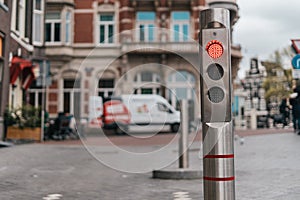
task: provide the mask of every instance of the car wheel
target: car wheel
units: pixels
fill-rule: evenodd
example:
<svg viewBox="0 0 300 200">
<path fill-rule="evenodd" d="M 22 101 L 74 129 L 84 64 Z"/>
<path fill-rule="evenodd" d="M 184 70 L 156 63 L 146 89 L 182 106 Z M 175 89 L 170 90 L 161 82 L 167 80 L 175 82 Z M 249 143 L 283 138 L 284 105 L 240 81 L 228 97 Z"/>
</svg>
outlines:
<svg viewBox="0 0 300 200">
<path fill-rule="evenodd" d="M 171 131 L 175 133 L 177 133 L 179 131 L 180 125 L 179 123 L 174 123 L 176 124 L 172 124 L 171 127 Z"/>
<path fill-rule="evenodd" d="M 127 131 L 127 128 L 125 126 L 121 125 L 118 125 L 117 123 L 115 130 L 114 130 L 116 135 L 125 135 Z"/>
</svg>

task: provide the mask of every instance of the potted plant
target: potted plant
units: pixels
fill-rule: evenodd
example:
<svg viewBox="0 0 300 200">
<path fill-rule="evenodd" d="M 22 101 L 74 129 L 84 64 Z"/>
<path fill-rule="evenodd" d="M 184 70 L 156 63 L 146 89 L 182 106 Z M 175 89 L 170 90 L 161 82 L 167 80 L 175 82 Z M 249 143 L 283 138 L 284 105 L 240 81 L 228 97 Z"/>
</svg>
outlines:
<svg viewBox="0 0 300 200">
<path fill-rule="evenodd" d="M 40 108 L 36 108 L 30 105 L 24 105 L 24 106 L 13 109 L 8 109 L 6 112 L 5 118 L 7 126 L 7 130 L 6 139 L 18 140 L 21 139 L 35 140 L 38 141 L 40 140 L 41 132 L 40 126 L 41 124 L 41 119 L 40 114 L 41 109 Z"/>
</svg>

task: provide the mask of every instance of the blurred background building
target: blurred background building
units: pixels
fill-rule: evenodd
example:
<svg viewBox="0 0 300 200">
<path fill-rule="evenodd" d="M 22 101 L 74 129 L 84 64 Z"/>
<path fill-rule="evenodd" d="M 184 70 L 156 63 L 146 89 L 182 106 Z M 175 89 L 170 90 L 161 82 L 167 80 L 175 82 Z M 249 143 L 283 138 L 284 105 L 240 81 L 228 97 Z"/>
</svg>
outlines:
<svg viewBox="0 0 300 200">
<path fill-rule="evenodd" d="M 265 79 L 266 75 L 266 71 L 264 67 L 260 66 L 257 58 L 252 58 L 250 62 L 250 69 L 246 71 L 246 75 L 242 82 L 243 89 L 246 94 L 244 105 L 244 111 L 243 113 L 247 123 L 248 128 L 252 127 L 253 129 L 259 127 L 268 127 L 268 114 L 266 102 L 265 97 L 265 90 L 263 87 L 263 83 Z M 250 119 L 254 117 L 256 119 Z"/>
<path fill-rule="evenodd" d="M 105 98 L 114 95 L 134 93 L 135 94 L 159 94 L 168 99 L 173 106 L 177 105 L 179 99 L 189 99 L 195 106 L 195 116 L 199 116 L 199 88 L 200 84 L 198 66 L 198 49 L 197 45 L 199 28 L 199 12 L 209 7 L 224 7 L 230 9 L 232 25 L 239 19 L 238 6 L 234 0 L 218 1 L 190 0 L 186 1 L 178 0 L 163 0 L 159 1 L 155 0 L 144 1 L 138 0 L 65 0 L 61 1 L 47 0 L 45 20 L 45 39 L 46 55 L 51 64 L 52 84 L 47 90 L 47 110 L 53 115 L 60 111 L 72 113 L 78 117 L 87 117 L 89 96 L 101 96 Z M 236 76 L 239 63 L 242 57 L 240 45 L 232 45 L 232 52 L 233 76 Z M 36 92 L 33 87 L 30 92 Z"/>
<path fill-rule="evenodd" d="M 3 116 L 6 108 L 14 109 L 29 104 L 36 107 L 41 107 L 45 101 L 45 109 L 50 113 L 50 117 L 55 117 L 58 112 L 65 112 L 74 114 L 78 118 L 88 117 L 89 97 L 94 96 L 108 97 L 112 95 L 129 94 L 158 94 L 164 96 L 173 106 L 177 106 L 178 100 L 187 99 L 194 107 L 194 117 L 200 117 L 199 94 L 200 82 L 198 53 L 199 11 L 211 7 L 224 7 L 230 10 L 232 29 L 239 18 L 237 0 L 189 0 L 185 1 L 179 0 L 85 0 L 0 0 L 0 18 L 4 23 L 0 23 L 0 86 L 1 90 L 0 113 L 0 129 L 2 134 Z M 232 72 L 235 79 L 242 58 L 240 46 L 232 44 Z"/>
<path fill-rule="evenodd" d="M 0 18 L 2 22 L 0 24 L 0 98 L 0 142 L 4 136 L 3 133 L 5 132 L 3 131 L 4 127 L 3 124 L 4 114 L 7 104 L 8 100 L 8 96 L 9 74 L 9 50 L 8 52 L 10 41 L 10 17 L 11 1 L 5 0 L 0 0 Z M 3 23 L 3 22 L 7 22 L 8 23 Z"/>
</svg>

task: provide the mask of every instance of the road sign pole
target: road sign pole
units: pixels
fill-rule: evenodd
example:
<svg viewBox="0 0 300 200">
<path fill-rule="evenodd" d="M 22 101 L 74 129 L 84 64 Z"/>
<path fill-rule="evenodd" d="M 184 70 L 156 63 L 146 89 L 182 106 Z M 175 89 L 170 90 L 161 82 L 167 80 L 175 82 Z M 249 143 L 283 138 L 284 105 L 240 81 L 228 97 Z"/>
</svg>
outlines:
<svg viewBox="0 0 300 200">
<path fill-rule="evenodd" d="M 229 11 L 221 8 L 207 9 L 200 12 L 200 33 L 199 37 L 200 43 L 200 52 L 201 64 L 200 68 L 201 76 L 201 109 L 203 152 L 203 164 L 204 200 L 235 200 L 235 195 L 234 157 L 233 140 L 233 128 L 231 108 L 232 87 L 231 72 L 231 56 L 230 51 L 231 47 L 230 36 L 231 31 L 230 24 Z"/>
</svg>

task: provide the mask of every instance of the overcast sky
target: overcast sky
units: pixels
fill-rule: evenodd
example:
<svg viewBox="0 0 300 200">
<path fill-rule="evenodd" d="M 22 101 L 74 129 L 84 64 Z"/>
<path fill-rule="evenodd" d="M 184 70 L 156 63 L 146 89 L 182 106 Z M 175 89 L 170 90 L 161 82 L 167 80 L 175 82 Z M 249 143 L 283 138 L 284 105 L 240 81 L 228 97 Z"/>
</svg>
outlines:
<svg viewBox="0 0 300 200">
<path fill-rule="evenodd" d="M 233 42 L 241 44 L 242 48 L 242 53 L 244 57 L 240 66 L 239 77 L 244 77 L 245 69 L 249 69 L 250 58 L 254 56 L 258 57 L 259 60 L 263 60 L 269 58 L 274 51 L 290 45 L 291 44 L 290 39 L 300 39 L 300 0 L 237 0 L 240 10 L 239 9 L 240 18 L 234 28 Z"/>
</svg>

